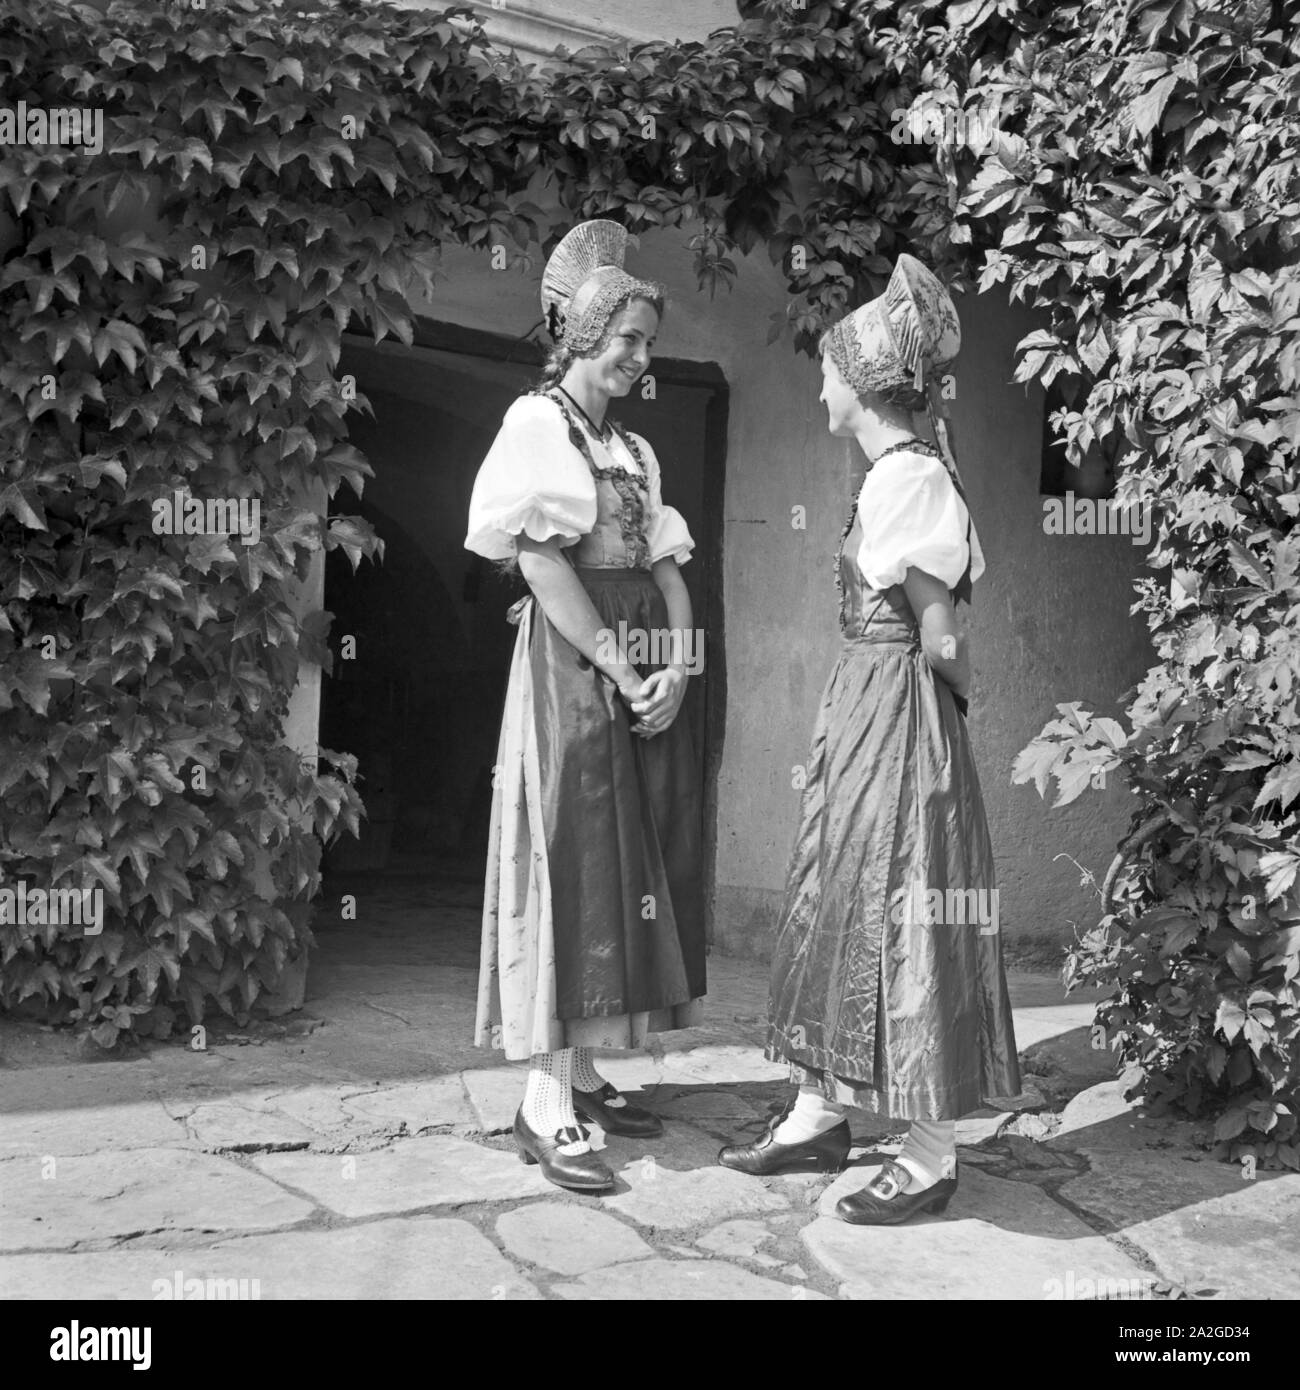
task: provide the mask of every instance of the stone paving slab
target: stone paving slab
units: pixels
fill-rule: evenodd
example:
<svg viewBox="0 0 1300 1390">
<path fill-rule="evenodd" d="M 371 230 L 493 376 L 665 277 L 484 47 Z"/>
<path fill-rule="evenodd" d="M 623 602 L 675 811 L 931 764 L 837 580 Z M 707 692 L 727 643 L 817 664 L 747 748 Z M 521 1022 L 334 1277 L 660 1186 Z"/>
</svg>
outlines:
<svg viewBox="0 0 1300 1390">
<path fill-rule="evenodd" d="M 665 1119 L 722 1122 L 726 1124 L 740 1124 L 763 1119 L 758 1108 L 742 1097 L 726 1090 L 716 1088 L 710 1090 L 674 1095 L 668 1099 L 655 1098 L 654 1111 Z"/>
<path fill-rule="evenodd" d="M 516 1067 L 505 1066 L 463 1071 L 461 1077 L 469 1102 L 481 1132 L 487 1134 L 506 1133 L 512 1130 L 516 1113 L 523 1102 L 527 1077 L 527 1064 L 520 1064 Z"/>
<path fill-rule="evenodd" d="M 355 1218 L 482 1202 L 500 1202 L 555 1192 L 536 1166 L 522 1164 L 516 1156 L 450 1136 L 430 1136 L 402 1140 L 387 1149 L 348 1155 L 308 1153 L 269 1154 L 252 1159 L 252 1166 L 271 1179 L 309 1194 L 316 1202 L 340 1216 Z"/>
<path fill-rule="evenodd" d="M 1076 1289 L 1082 1279 L 1124 1280 L 1123 1289 L 1140 1289 L 1151 1274 L 1032 1184 L 1005 1182 L 969 1166 L 962 1169 L 959 1190 L 943 1216 L 924 1215 L 896 1227 L 855 1227 L 829 1215 L 839 1197 L 867 1184 L 875 1165 L 848 1170 L 827 1189 L 820 1204 L 821 1217 L 799 1233 L 812 1259 L 841 1284 L 841 1296 L 854 1299 L 1046 1299 L 1058 1280 L 1063 1293 L 1072 1271 Z"/>
<path fill-rule="evenodd" d="M 764 1186 L 765 1181 L 715 1166 L 682 1173 L 642 1159 L 615 1168 L 616 1177 L 630 1189 L 603 1200 L 603 1206 L 624 1216 L 651 1231 L 677 1231 L 702 1226 L 732 1216 L 786 1209 L 789 1200 Z"/>
<path fill-rule="evenodd" d="M 653 1255 L 654 1251 L 633 1229 L 605 1212 L 574 1203 L 547 1201 L 526 1205 L 499 1217 L 496 1224 L 497 1235 L 510 1255 L 563 1275 L 576 1275 Z"/>
<path fill-rule="evenodd" d="M 599 1124 L 593 1123 L 590 1128 L 592 1146 L 600 1149 L 606 1162 L 617 1171 L 624 1166 L 647 1172 L 653 1169 L 687 1172 L 716 1167 L 717 1155 L 721 1146 L 718 1138 L 696 1126 L 679 1120 L 668 1120 L 660 1136 L 648 1139 L 638 1139 L 606 1134 Z"/>
<path fill-rule="evenodd" d="M 699 1238 L 697 1242 L 701 1247 L 725 1258 L 747 1260 L 769 1268 L 779 1267 L 782 1261 L 763 1252 L 761 1247 L 774 1241 L 776 1233 L 765 1223 L 750 1219 L 738 1219 L 723 1222 Z"/>
<path fill-rule="evenodd" d="M 1014 1119 L 1014 1115 L 1010 1112 L 986 1108 L 957 1121 L 955 1127 L 955 1141 L 958 1146 L 972 1147 L 997 1137 Z"/>
<path fill-rule="evenodd" d="M 100 1097 L 99 1103 L 67 1108 L 8 1110 L 11 1100 L 6 1077 L 5 1111 L 0 1114 L 0 1158 L 15 1156 L 60 1155 L 65 1156 L 86 1155 L 104 1151 L 186 1144 L 187 1136 L 184 1125 L 170 1115 L 162 1103 L 154 1099 L 114 1101 Z M 66 1098 L 56 1090 L 50 1094 L 60 1102 Z"/>
<path fill-rule="evenodd" d="M 0 1257 L 0 1296 L 8 1299 L 151 1300 L 164 1294 L 160 1281 L 173 1293 L 178 1286 L 189 1299 L 199 1296 L 198 1288 L 186 1280 L 203 1280 L 205 1297 L 237 1292 L 228 1286 L 209 1289 L 207 1280 L 246 1280 L 243 1291 L 263 1299 L 533 1300 L 542 1297 L 534 1285 L 517 1273 L 486 1237 L 464 1220 L 423 1216 L 389 1219 L 344 1229 L 295 1231 L 223 1241 L 206 1247 L 177 1250 L 123 1250 L 72 1255 L 47 1254 Z"/>
<path fill-rule="evenodd" d="M 322 1141 L 328 1136 L 346 1137 L 350 1129 L 356 1129 L 354 1118 L 348 1108 L 352 1099 L 367 1092 L 368 1084 L 351 1080 L 339 1082 L 273 1089 L 266 1094 L 266 1105 L 286 1120 L 292 1121 L 314 1136 L 316 1141 Z"/>
<path fill-rule="evenodd" d="M 606 1050 L 597 1050 L 594 1055 L 594 1064 L 599 1074 L 621 1091 L 651 1090 L 666 1078 L 663 1062 L 648 1052 L 618 1052 Z"/>
<path fill-rule="evenodd" d="M 1166 1117 L 1154 1118 L 1145 1115 L 1140 1103 L 1124 1101 L 1123 1084 L 1118 1080 L 1110 1080 L 1087 1089 L 1070 1100 L 1061 1112 L 1059 1127 L 1050 1141 L 1052 1147 L 1083 1151 L 1126 1151 L 1149 1144 L 1191 1146 L 1194 1125 Z"/>
<path fill-rule="evenodd" d="M 145 1148 L 185 1142 L 186 1133 L 161 1104 L 146 1060 L 138 1059 L 129 1063 L 83 1063 L 27 1069 L 6 1069 L 0 1073 L 0 1156 L 92 1154 L 102 1149 Z"/>
<path fill-rule="evenodd" d="M 827 1301 L 825 1296 L 803 1285 L 786 1283 L 756 1275 L 735 1265 L 718 1260 L 680 1262 L 656 1259 L 608 1268 L 585 1275 L 575 1283 L 554 1285 L 552 1291 L 567 1299 L 647 1301 L 749 1300 L 770 1301 Z"/>
<path fill-rule="evenodd" d="M 1062 1003 L 1041 1007 L 1017 1007 L 1014 1011 L 1014 1028 L 1017 1047 L 1023 1052 L 1047 1040 L 1081 1028 L 1092 1028 L 1097 1006 L 1090 1003 Z"/>
<path fill-rule="evenodd" d="M 789 1068 L 787 1064 L 767 1061 L 757 1047 L 724 1043 L 713 1043 L 693 1047 L 688 1050 L 666 1052 L 664 1056 L 664 1079 L 680 1084 L 688 1078 L 700 1082 L 725 1083 L 789 1080 Z"/>
<path fill-rule="evenodd" d="M 290 1225 L 312 1215 L 313 1205 L 230 1160 L 181 1149 L 143 1149 L 58 1159 L 53 1177 L 43 1178 L 41 1161 L 24 1157 L 0 1162 L 0 1250 L 57 1249 L 155 1231 L 233 1231 L 267 1229 Z"/>
<path fill-rule="evenodd" d="M 478 1120 L 459 1076 L 453 1075 L 393 1086 L 351 1097 L 342 1106 L 353 1121 L 393 1131 L 400 1128 L 413 1135 L 433 1128 L 479 1129 Z"/>
<path fill-rule="evenodd" d="M 273 1108 L 264 1096 L 245 1095 L 235 1099 L 224 1099 L 197 1105 L 174 1107 L 173 1113 L 196 1142 L 209 1149 L 234 1152 L 251 1152 L 261 1149 L 302 1146 L 319 1137 L 316 1132 Z"/>
<path fill-rule="evenodd" d="M 1263 1171 L 1248 1180 L 1241 1168 L 1205 1157 L 1197 1163 L 1178 1151 L 1105 1150 L 1085 1151 L 1091 1170 L 1063 1184 L 1061 1197 L 1104 1223 L 1145 1252 L 1167 1279 L 1195 1293 L 1212 1288 L 1220 1297 L 1252 1299 L 1300 1299 L 1300 1174 Z"/>
</svg>

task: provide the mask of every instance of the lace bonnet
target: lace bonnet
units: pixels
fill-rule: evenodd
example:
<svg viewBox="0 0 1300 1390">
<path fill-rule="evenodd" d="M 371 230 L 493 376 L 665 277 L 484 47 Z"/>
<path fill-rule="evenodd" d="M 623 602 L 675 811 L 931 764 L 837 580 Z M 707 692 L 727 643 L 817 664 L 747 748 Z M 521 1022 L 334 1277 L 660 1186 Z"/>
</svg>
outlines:
<svg viewBox="0 0 1300 1390">
<path fill-rule="evenodd" d="M 567 233 L 549 257 L 542 277 L 541 300 L 549 331 L 554 340 L 578 355 L 586 355 L 599 343 L 612 316 L 633 297 L 662 302 L 667 293 L 663 284 L 637 279 L 622 270 L 628 234 L 624 227 L 605 218 L 582 222 Z"/>
<path fill-rule="evenodd" d="M 961 343 L 960 327 L 953 301 L 940 281 L 916 257 L 901 254 L 883 294 L 856 309 L 832 327 L 826 337 L 826 349 L 845 382 L 857 393 L 885 393 L 896 403 L 918 411 L 925 408 L 927 380 L 957 358 Z"/>
</svg>

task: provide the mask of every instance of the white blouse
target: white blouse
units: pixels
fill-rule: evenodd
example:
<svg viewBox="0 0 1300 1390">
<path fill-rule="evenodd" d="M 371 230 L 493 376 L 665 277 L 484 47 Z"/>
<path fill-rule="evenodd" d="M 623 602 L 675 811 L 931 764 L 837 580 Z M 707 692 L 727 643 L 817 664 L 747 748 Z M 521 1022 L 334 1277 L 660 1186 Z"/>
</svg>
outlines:
<svg viewBox="0 0 1300 1390">
<path fill-rule="evenodd" d="M 864 578 L 873 589 L 882 590 L 903 582 L 908 568 L 914 566 L 938 578 L 951 589 L 958 584 L 970 558 L 972 582 L 980 577 L 986 567 L 978 536 L 971 525 L 969 550 L 967 543 L 968 512 L 942 460 L 929 455 L 900 451 L 883 458 L 866 476 L 857 506 L 863 537 L 856 559 Z"/>
<path fill-rule="evenodd" d="M 571 443 L 563 414 L 554 400 L 529 394 L 516 399 L 507 410 L 498 433 L 475 478 L 465 547 L 491 560 L 506 560 L 516 556 L 515 538 L 521 533 L 540 543 L 558 536 L 562 546 L 571 546 L 594 529 L 597 518 L 597 486 L 585 458 Z M 662 504 L 659 462 L 649 444 L 640 435 L 631 435 L 645 462 L 647 502 L 645 524 L 650 563 L 672 556 L 680 566 L 690 559 L 695 545 L 684 520 L 675 508 Z M 618 467 L 636 477 L 642 476 L 638 463 L 615 433 L 606 444 L 588 433 L 588 442 L 598 468 Z"/>
</svg>

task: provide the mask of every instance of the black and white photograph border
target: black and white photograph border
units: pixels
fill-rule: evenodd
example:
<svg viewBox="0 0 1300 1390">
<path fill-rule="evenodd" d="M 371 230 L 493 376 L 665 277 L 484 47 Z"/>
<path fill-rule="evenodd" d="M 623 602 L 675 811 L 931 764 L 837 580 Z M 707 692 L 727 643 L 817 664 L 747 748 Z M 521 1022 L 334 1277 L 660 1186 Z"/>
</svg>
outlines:
<svg viewBox="0 0 1300 1390">
<path fill-rule="evenodd" d="M 1268 1360 L 1256 1304 L 1300 1297 L 1300 19 L 1282 0 L 484 0 L 456 5 L 335 0 L 0 0 L 0 1295 L 49 1303 L 39 1359 L 179 1367 L 147 1330 L 164 1303 L 356 1300 L 896 1301 L 1107 1305 L 1094 1362 Z"/>
</svg>

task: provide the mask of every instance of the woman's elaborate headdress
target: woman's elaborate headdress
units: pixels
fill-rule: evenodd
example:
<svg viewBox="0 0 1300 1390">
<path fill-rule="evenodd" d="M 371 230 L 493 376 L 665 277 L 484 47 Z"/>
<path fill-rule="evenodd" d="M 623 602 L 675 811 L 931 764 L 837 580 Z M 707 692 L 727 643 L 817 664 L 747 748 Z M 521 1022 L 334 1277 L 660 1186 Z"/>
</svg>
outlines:
<svg viewBox="0 0 1300 1390">
<path fill-rule="evenodd" d="M 662 302 L 667 292 L 660 283 L 637 279 L 622 270 L 628 234 L 624 227 L 605 218 L 583 222 L 568 232 L 549 257 L 542 277 L 541 300 L 551 337 L 580 356 L 598 345 L 612 315 L 632 298 L 640 297 Z"/>
<path fill-rule="evenodd" d="M 951 424 L 941 389 L 941 374 L 958 356 L 962 337 L 955 307 L 944 285 L 915 257 L 905 254 L 900 256 L 883 293 L 837 322 L 826 334 L 825 348 L 844 381 L 858 394 L 881 394 L 893 403 L 916 412 L 925 410 L 944 460 L 960 495 L 965 499 L 956 463 Z M 969 567 L 956 592 L 969 601 Z"/>
<path fill-rule="evenodd" d="M 901 254 L 883 294 L 865 304 L 838 322 L 827 335 L 827 349 L 844 380 L 858 393 L 886 393 L 899 404 L 922 410 L 926 379 L 954 361 L 961 346 L 960 328 L 954 304 L 941 282 L 917 258 Z"/>
</svg>

